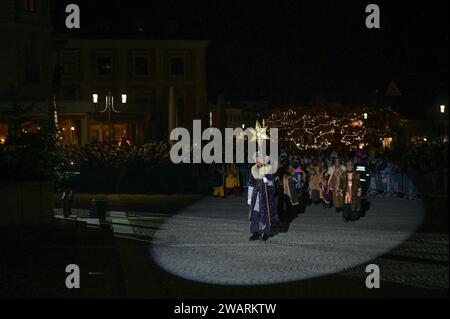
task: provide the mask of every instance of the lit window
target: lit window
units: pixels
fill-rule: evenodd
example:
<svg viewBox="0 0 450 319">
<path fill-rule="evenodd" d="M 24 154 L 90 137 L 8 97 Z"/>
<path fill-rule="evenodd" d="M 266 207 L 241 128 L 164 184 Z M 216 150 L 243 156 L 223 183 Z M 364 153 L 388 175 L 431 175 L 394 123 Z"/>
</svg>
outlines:
<svg viewBox="0 0 450 319">
<path fill-rule="evenodd" d="M 6 124 L 0 123 L 0 144 L 4 144 L 8 135 L 8 126 Z"/>
</svg>

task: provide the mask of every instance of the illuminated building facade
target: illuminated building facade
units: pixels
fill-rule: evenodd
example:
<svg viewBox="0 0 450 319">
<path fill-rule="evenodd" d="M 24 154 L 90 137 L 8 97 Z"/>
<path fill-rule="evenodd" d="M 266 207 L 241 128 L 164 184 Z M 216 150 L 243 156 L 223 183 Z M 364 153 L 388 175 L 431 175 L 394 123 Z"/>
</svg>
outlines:
<svg viewBox="0 0 450 319">
<path fill-rule="evenodd" d="M 111 132 L 113 141 L 126 140 L 137 143 L 142 143 L 148 140 L 167 138 L 169 91 L 173 86 L 176 122 L 176 126 L 187 126 L 194 119 L 205 117 L 207 110 L 206 61 L 206 48 L 209 41 L 199 40 L 192 40 L 133 38 L 78 38 L 54 33 L 51 22 L 49 1 L 1 1 L 0 8 L 0 33 L 2 37 L 0 67 L 3 71 L 0 80 L 0 111 L 10 108 L 15 100 L 10 98 L 11 94 L 16 95 L 16 100 L 24 104 L 35 103 L 35 108 L 27 115 L 35 125 L 40 125 L 48 119 L 48 106 L 54 93 L 52 82 L 56 65 L 60 66 L 60 87 L 57 91 L 57 106 L 61 136 L 67 144 L 83 144 L 95 141 L 109 141 Z M 110 114 L 100 112 L 106 95 L 110 92 L 114 98 L 115 106 L 120 112 Z M 5 118 L 0 118 L 0 138 L 5 139 L 8 131 Z M 121 105 L 120 100 L 121 94 L 127 94 L 127 104 Z M 96 106 L 91 99 L 94 93 L 99 95 L 99 102 Z"/>
</svg>

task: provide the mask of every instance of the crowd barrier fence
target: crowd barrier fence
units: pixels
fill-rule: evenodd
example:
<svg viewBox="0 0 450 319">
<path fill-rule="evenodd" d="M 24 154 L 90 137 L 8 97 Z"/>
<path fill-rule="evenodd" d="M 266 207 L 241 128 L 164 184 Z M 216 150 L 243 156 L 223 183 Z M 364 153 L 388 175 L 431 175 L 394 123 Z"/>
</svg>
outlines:
<svg viewBox="0 0 450 319">
<path fill-rule="evenodd" d="M 368 189 L 368 194 L 379 194 L 385 197 L 396 197 L 400 196 L 409 199 L 415 199 L 421 196 L 439 196 L 443 197 L 448 196 L 449 189 L 448 178 L 448 173 L 426 173 L 397 173 L 375 172 L 370 175 Z"/>
</svg>

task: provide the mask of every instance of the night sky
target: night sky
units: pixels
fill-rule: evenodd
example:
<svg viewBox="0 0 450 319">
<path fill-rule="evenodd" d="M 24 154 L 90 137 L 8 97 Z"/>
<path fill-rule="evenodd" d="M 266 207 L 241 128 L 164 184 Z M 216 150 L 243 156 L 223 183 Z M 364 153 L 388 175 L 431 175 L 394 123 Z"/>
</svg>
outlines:
<svg viewBox="0 0 450 319">
<path fill-rule="evenodd" d="M 76 3 L 80 5 L 81 15 L 81 30 L 75 33 L 84 36 L 116 36 L 133 37 L 207 39 L 211 41 L 207 51 L 208 93 L 212 102 L 220 92 L 231 100 L 269 100 L 274 106 L 307 105 L 319 96 L 330 102 L 336 101 L 352 105 L 370 104 L 379 99 L 373 98 L 385 90 L 391 79 L 396 81 L 403 95 L 399 103 L 403 111 L 417 117 L 424 108 L 437 108 L 439 104 L 448 103 L 448 1 L 429 1 L 419 4 L 403 1 L 268 1 L 261 2 L 243 1 L 116 1 L 57 1 L 54 7 L 55 26 L 63 32 L 65 3 Z M 365 24 L 365 6 L 370 3 L 379 4 L 381 12 L 381 29 L 366 29 Z M 138 33 L 135 27 L 135 19 L 145 20 L 145 32 Z"/>
</svg>

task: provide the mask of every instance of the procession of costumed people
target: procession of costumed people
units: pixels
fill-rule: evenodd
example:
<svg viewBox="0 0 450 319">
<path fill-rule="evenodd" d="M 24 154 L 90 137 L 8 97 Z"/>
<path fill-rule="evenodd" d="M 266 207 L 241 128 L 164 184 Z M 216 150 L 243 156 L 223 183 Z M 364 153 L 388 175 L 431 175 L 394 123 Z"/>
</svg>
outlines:
<svg viewBox="0 0 450 319">
<path fill-rule="evenodd" d="M 334 151 L 316 150 L 297 155 L 288 155 L 287 151 L 281 150 L 275 173 L 270 165 L 264 163 L 262 154 L 256 152 L 253 167 L 248 164 L 233 164 L 219 165 L 216 170 L 217 184 L 214 193 L 222 197 L 232 194 L 240 195 L 247 188 L 250 224 L 251 240 L 260 238 L 267 240 L 271 227 L 279 221 L 289 220 L 288 216 L 310 204 L 332 210 L 340 216 L 344 222 L 353 222 L 359 220 L 364 214 L 369 205 L 366 194 L 387 197 L 398 197 L 413 201 L 419 197 L 408 173 L 421 174 L 421 179 L 428 184 L 433 185 L 429 180 L 437 176 L 428 173 L 432 170 L 434 174 L 448 175 L 448 148 L 436 149 L 431 148 L 426 152 L 419 153 L 414 149 L 403 155 L 392 153 L 388 151 L 358 150 L 354 152 L 347 151 L 340 154 Z M 389 190 L 389 181 L 401 179 L 401 184 L 397 181 L 392 185 L 401 185 L 401 189 L 395 186 Z M 359 171 L 362 166 L 364 170 L 364 179 Z M 430 157 L 434 157 L 434 161 L 426 161 Z M 416 156 L 410 157 L 411 152 Z M 433 192 L 439 191 L 433 188 Z"/>
<path fill-rule="evenodd" d="M 264 162 L 264 157 L 260 152 L 256 152 L 254 157 L 255 163 L 251 168 L 248 184 L 248 192 L 247 203 L 249 207 L 250 230 L 251 234 L 250 241 L 261 239 L 265 241 L 269 238 L 271 226 L 279 221 L 283 215 L 299 207 L 301 202 L 305 203 L 307 201 L 315 205 L 322 203 L 327 208 L 334 206 L 336 212 L 341 213 L 343 221 L 357 221 L 360 217 L 362 191 L 359 173 L 354 170 L 354 165 L 352 161 L 347 161 L 346 166 L 341 165 L 341 161 L 336 157 L 330 159 L 330 165 L 324 160 L 314 160 L 303 170 L 300 163 L 296 159 L 292 165 L 287 157 L 282 158 L 275 174 L 271 165 Z"/>
</svg>

